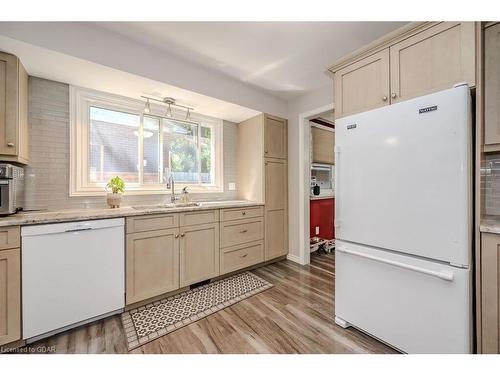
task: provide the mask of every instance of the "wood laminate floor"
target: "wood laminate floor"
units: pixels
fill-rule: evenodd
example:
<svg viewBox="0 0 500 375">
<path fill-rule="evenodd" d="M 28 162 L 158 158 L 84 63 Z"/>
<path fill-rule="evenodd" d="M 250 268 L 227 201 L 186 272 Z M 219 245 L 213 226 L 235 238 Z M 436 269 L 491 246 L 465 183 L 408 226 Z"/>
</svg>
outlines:
<svg viewBox="0 0 500 375">
<path fill-rule="evenodd" d="M 132 351 L 129 353 L 394 353 L 393 349 L 352 328 L 343 329 L 334 324 L 334 284 L 335 264 L 334 255 L 311 255 L 311 265 L 304 266 L 285 260 L 254 270 L 255 274 L 274 284 L 272 288 L 171 333 Z M 32 350 L 55 347 L 55 353 L 127 353 L 125 337 L 119 315 L 62 333 L 31 345 Z"/>
</svg>

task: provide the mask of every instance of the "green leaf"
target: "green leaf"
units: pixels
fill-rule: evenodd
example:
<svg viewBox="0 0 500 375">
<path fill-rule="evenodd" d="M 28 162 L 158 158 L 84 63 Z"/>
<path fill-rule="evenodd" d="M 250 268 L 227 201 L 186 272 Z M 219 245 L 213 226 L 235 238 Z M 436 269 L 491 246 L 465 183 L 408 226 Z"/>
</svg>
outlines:
<svg viewBox="0 0 500 375">
<path fill-rule="evenodd" d="M 125 189 L 125 184 L 123 180 L 118 176 L 114 177 L 115 178 L 110 179 L 106 186 L 108 189 L 112 190 L 113 193 L 124 193 Z"/>
</svg>

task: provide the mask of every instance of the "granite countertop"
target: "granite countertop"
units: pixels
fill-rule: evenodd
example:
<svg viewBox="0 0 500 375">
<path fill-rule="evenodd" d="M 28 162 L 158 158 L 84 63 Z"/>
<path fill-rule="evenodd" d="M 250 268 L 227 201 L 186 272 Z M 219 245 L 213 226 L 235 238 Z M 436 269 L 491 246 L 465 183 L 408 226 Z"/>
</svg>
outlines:
<svg viewBox="0 0 500 375">
<path fill-rule="evenodd" d="M 500 216 L 486 216 L 481 219 L 480 227 L 480 231 L 482 232 L 489 233 L 500 234 Z"/>
<path fill-rule="evenodd" d="M 175 207 L 168 207 L 156 205 L 141 205 L 117 208 L 113 209 L 109 208 L 90 208 L 50 211 L 23 212 L 5 217 L 0 217 L 0 227 L 20 225 L 29 225 L 53 223 L 84 220 L 100 219 L 155 214 L 197 211 L 215 209 L 232 208 L 256 206 L 261 206 L 265 203 L 240 200 L 233 200 L 230 201 L 199 202 L 201 206 Z"/>
</svg>

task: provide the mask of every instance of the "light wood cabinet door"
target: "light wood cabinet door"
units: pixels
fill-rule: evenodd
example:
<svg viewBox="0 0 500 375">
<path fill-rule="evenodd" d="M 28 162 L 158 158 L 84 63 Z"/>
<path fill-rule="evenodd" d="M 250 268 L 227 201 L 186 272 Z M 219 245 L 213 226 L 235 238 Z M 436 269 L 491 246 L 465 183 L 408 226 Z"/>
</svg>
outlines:
<svg viewBox="0 0 500 375">
<path fill-rule="evenodd" d="M 131 234 L 127 234 L 126 265 L 126 297 L 127 305 L 150 298 L 175 290 L 179 288 L 179 229 L 174 229 L 160 230 Z"/>
<path fill-rule="evenodd" d="M 288 241 L 287 218 L 287 210 L 276 210 L 272 211 L 268 211 L 266 214 L 265 239 L 265 261 L 288 254 Z"/>
<path fill-rule="evenodd" d="M 206 224 L 186 227 L 180 227 L 180 286 L 183 287 L 219 276 L 219 223 Z"/>
<path fill-rule="evenodd" d="M 335 133 L 331 131 L 313 126 L 311 127 L 313 150 L 313 163 L 331 164 L 335 164 L 334 151 Z"/>
<path fill-rule="evenodd" d="M 287 120 L 272 116 L 265 115 L 264 124 L 265 129 L 264 150 L 264 156 L 283 159 L 287 159 Z"/>
<path fill-rule="evenodd" d="M 475 86 L 475 27 L 474 22 L 442 22 L 400 42 L 390 47 L 391 91 L 391 103 L 409 99 L 453 87 L 456 83 L 465 82 L 471 86 Z"/>
<path fill-rule="evenodd" d="M 482 233 L 481 258 L 481 279 L 482 323 L 482 353 L 500 353 L 500 258 L 500 235 Z"/>
<path fill-rule="evenodd" d="M 4 161 L 14 161 L 22 163 L 27 163 L 28 159 L 28 126 L 27 122 L 28 108 L 28 77 L 26 71 L 16 56 L 0 52 L 0 159 Z"/>
<path fill-rule="evenodd" d="M 21 305 L 20 298 L 21 294 L 20 275 L 21 271 L 20 266 L 20 248 L 15 249 L 3 250 L 0 251 L 0 346 L 21 339 Z"/>
<path fill-rule="evenodd" d="M 285 161 L 273 159 L 265 159 L 265 211 L 281 209 L 285 209 L 287 205 L 287 191 L 288 187 L 287 174 L 287 164 Z"/>
<path fill-rule="evenodd" d="M 384 106 L 390 104 L 389 95 L 390 86 L 389 81 L 389 49 L 387 48 L 341 69 L 334 73 L 334 87 L 335 117 L 339 118 L 356 113 Z"/>
<path fill-rule="evenodd" d="M 485 145 L 490 146 L 496 145 L 497 149 L 500 150 L 500 22 L 489 27 L 485 31 L 485 41 L 484 52 L 485 56 L 484 87 L 485 133 Z"/>
<path fill-rule="evenodd" d="M 265 259 L 269 260 L 288 253 L 288 225 L 287 206 L 288 194 L 287 165 L 286 161 L 266 159 L 265 164 L 265 255 Z"/>
</svg>

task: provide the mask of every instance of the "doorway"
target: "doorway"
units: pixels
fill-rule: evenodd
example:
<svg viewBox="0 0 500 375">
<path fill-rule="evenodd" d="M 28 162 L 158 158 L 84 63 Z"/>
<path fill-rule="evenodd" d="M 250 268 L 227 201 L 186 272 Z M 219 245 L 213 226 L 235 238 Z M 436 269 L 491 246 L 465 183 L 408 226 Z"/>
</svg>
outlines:
<svg viewBox="0 0 500 375">
<path fill-rule="evenodd" d="M 334 124 L 334 109 L 333 103 L 299 115 L 299 139 L 301 148 L 299 151 L 299 164 L 301 167 L 300 173 L 299 200 L 299 225 L 300 231 L 299 235 L 300 247 L 299 262 L 302 264 L 309 264 L 310 260 L 311 214 L 311 197 L 312 193 L 311 186 L 311 165 L 313 161 L 313 146 L 312 139 L 313 133 L 311 125 L 323 130 L 328 129 L 333 130 Z M 330 156 L 334 156 L 332 148 Z M 313 234 L 317 230 L 313 227 Z M 333 195 L 334 186 L 331 186 Z M 333 217 L 331 223 L 333 226 Z M 321 227 L 318 231 L 321 232 Z M 329 162 L 324 164 L 331 164 Z"/>
</svg>

